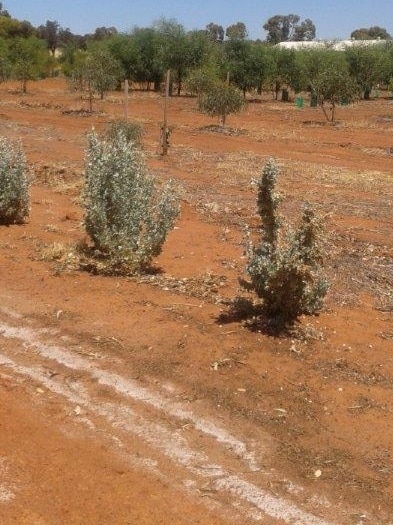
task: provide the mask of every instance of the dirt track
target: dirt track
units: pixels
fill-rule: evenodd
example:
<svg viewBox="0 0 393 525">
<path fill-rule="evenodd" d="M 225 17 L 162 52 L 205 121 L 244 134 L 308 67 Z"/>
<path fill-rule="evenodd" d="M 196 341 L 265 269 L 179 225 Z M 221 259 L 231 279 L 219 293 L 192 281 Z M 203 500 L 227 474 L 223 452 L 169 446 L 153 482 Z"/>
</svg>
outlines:
<svg viewBox="0 0 393 525">
<path fill-rule="evenodd" d="M 211 121 L 193 111 L 194 100 L 184 98 L 171 100 L 170 115 L 175 125 L 170 155 L 165 161 L 155 154 L 162 99 L 154 94 L 134 93 L 129 112 L 146 127 L 144 143 L 149 166 L 161 176 L 176 178 L 182 198 L 182 215 L 157 263 L 164 272 L 146 281 L 99 277 L 65 269 L 47 255 L 54 243 L 75 242 L 83 236 L 79 201 L 85 134 L 92 124 L 99 129 L 114 115 L 122 114 L 117 94 L 96 106 L 104 113 L 86 118 L 60 114 L 61 108 L 79 108 L 83 103 L 58 80 L 33 84 L 26 99 L 9 92 L 10 85 L 1 85 L 1 134 L 13 137 L 21 136 L 36 177 L 32 192 L 32 213 L 28 224 L 0 230 L 0 401 L 0 522 L 5 524 L 106 523 L 193 523 L 334 524 L 391 523 L 393 435 L 391 429 L 393 376 L 391 311 L 385 306 L 392 289 L 392 173 L 391 140 L 393 109 L 386 99 L 339 110 L 340 126 L 326 127 L 319 112 L 267 101 L 249 106 L 246 113 L 229 120 L 241 133 L 226 137 L 203 129 Z M 325 313 L 316 318 L 303 319 L 300 333 L 280 338 L 247 329 L 243 323 L 224 316 L 228 309 L 222 301 L 239 293 L 237 281 L 243 270 L 241 231 L 243 222 L 254 223 L 255 194 L 250 180 L 257 175 L 266 156 L 277 156 L 283 168 L 281 186 L 286 195 L 283 208 L 292 218 L 305 198 L 317 203 L 327 216 L 331 247 L 329 272 L 333 283 Z"/>
</svg>

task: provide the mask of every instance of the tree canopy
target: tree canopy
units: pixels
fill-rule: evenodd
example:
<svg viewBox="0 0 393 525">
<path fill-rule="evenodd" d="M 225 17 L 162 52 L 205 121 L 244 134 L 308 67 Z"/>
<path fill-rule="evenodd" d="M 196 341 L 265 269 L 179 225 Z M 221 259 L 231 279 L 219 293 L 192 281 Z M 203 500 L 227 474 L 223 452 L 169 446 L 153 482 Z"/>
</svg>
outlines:
<svg viewBox="0 0 393 525">
<path fill-rule="evenodd" d="M 306 19 L 302 22 L 300 22 L 300 16 L 293 14 L 287 15 L 276 15 L 268 19 L 266 23 L 263 25 L 263 29 L 267 32 L 266 40 L 271 43 L 274 44 L 285 41 L 296 41 L 311 40 L 315 38 L 316 32 L 315 26 L 310 19 Z"/>
<path fill-rule="evenodd" d="M 37 28 L 37 32 L 39 37 L 47 42 L 48 48 L 54 56 L 59 44 L 59 36 L 60 26 L 57 21 L 53 21 L 47 20 L 45 25 L 42 25 Z"/>
<path fill-rule="evenodd" d="M 388 33 L 386 29 L 378 26 L 374 26 L 369 28 L 360 28 L 353 31 L 350 35 L 352 39 L 359 40 L 372 40 L 376 39 L 389 40 L 393 37 Z"/>
<path fill-rule="evenodd" d="M 215 83 L 206 90 L 199 99 L 199 110 L 204 113 L 212 117 L 218 117 L 220 122 L 220 126 L 224 127 L 226 123 L 227 115 L 240 112 L 244 104 L 243 98 L 240 92 L 232 86 L 222 83 Z"/>
<path fill-rule="evenodd" d="M 226 35 L 228 39 L 233 40 L 242 40 L 246 39 L 248 34 L 247 31 L 245 24 L 242 22 L 238 22 L 226 28 Z"/>
<path fill-rule="evenodd" d="M 222 26 L 215 23 L 210 23 L 206 26 L 206 30 L 208 35 L 213 42 L 222 42 L 224 39 L 225 34 L 224 29 Z"/>
</svg>

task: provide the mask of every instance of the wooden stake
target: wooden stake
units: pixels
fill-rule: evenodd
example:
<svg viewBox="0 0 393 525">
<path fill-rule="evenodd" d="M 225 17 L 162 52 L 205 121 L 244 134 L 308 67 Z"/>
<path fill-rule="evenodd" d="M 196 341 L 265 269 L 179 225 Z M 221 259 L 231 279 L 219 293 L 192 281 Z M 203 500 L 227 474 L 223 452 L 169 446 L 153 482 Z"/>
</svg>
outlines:
<svg viewBox="0 0 393 525">
<path fill-rule="evenodd" d="M 124 82 L 124 120 L 127 121 L 128 121 L 128 101 L 129 87 L 129 83 L 127 79 Z"/>
<path fill-rule="evenodd" d="M 168 142 L 168 124 L 167 120 L 168 106 L 169 97 L 170 79 L 170 70 L 167 70 L 166 77 L 165 95 L 164 110 L 164 118 L 162 127 L 161 132 L 161 139 L 162 155 L 167 156 L 169 143 Z"/>
</svg>

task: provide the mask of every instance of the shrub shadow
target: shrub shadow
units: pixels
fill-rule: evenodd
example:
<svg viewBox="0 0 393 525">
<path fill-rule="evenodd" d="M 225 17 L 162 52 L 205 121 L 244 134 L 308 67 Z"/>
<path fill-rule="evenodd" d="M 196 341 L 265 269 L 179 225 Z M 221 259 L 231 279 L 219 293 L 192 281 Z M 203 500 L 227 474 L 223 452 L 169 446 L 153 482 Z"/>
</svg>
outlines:
<svg viewBox="0 0 393 525">
<path fill-rule="evenodd" d="M 262 304 L 255 304 L 251 299 L 237 295 L 233 300 L 227 302 L 228 309 L 217 317 L 216 324 L 223 324 L 240 323 L 248 330 L 255 333 L 261 333 L 275 337 L 286 337 L 291 335 L 294 327 L 294 321 L 290 321 L 277 317 L 268 317 Z"/>
</svg>

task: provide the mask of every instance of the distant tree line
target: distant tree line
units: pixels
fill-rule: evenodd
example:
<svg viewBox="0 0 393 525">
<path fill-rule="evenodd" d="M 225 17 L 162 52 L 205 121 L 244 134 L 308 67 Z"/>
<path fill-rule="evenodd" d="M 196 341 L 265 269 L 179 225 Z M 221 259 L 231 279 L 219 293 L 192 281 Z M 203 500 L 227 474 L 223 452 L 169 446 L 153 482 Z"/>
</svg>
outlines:
<svg viewBox="0 0 393 525">
<path fill-rule="evenodd" d="M 281 91 L 290 89 L 297 93 L 308 91 L 322 98 L 321 89 L 334 81 L 341 86 L 340 93 L 343 98 L 350 99 L 352 93 L 369 99 L 372 89 L 379 85 L 393 87 L 393 41 L 385 29 L 378 27 L 356 29 L 351 36 L 355 39 L 382 39 L 379 45 L 349 47 L 343 52 L 328 49 L 298 50 L 282 49 L 273 45 L 283 41 L 306 41 L 315 39 L 316 27 L 310 19 L 301 20 L 297 15 L 277 15 L 269 18 L 263 27 L 266 32 L 266 40 L 250 40 L 244 22 L 237 22 L 224 29 L 221 25 L 211 22 L 202 30 L 187 31 L 177 20 L 163 18 L 150 27 L 136 27 L 129 32 L 119 33 L 115 27 L 99 27 L 92 34 L 75 35 L 67 28 L 62 28 L 57 21 L 49 21 L 35 28 L 27 21 L 20 21 L 12 17 L 0 2 L 0 82 L 11 78 L 20 80 L 24 92 L 28 81 L 61 73 L 68 77 L 75 88 L 87 92 L 91 100 L 96 93 L 103 99 L 106 92 L 119 86 L 122 80 L 127 79 L 138 84 L 141 88 L 159 90 L 166 70 L 171 68 L 171 94 L 180 94 L 186 89 L 188 93 L 200 96 L 209 86 L 226 83 L 246 94 L 250 91 L 260 95 L 263 91 L 272 91 L 278 99 Z"/>
</svg>

